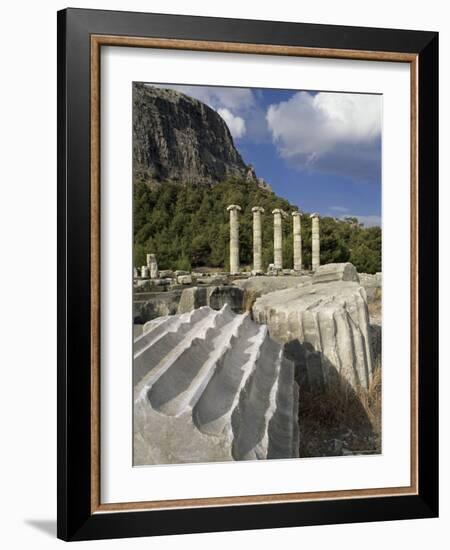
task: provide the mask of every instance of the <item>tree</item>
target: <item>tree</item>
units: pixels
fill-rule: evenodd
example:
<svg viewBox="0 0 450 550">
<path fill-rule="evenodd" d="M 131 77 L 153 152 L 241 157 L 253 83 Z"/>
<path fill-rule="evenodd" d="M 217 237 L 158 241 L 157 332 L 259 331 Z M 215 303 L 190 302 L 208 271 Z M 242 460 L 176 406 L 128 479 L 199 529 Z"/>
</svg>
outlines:
<svg viewBox="0 0 450 550">
<path fill-rule="evenodd" d="M 280 208 L 288 213 L 297 209 L 286 200 L 259 188 L 251 181 L 233 179 L 213 185 L 195 184 L 186 185 L 167 182 L 149 187 L 140 182 L 134 184 L 134 265 L 138 267 L 145 264 L 147 253 L 155 253 L 158 257 L 158 264 L 161 269 L 179 269 L 188 270 L 192 267 L 207 266 L 229 269 L 229 215 L 226 207 L 231 204 L 239 204 L 242 209 L 240 216 L 240 261 L 243 266 L 253 266 L 253 233 L 251 208 L 257 205 L 265 208 L 262 217 L 263 269 L 273 262 L 273 209 Z M 381 270 L 381 231 L 379 227 L 365 228 L 360 226 L 354 218 L 339 220 L 329 217 L 322 217 L 320 221 L 321 247 L 321 263 L 351 261 L 361 271 L 372 273 Z M 283 236 L 283 263 L 286 268 L 292 267 L 293 257 L 292 219 L 290 215 L 282 220 Z M 305 268 L 311 268 L 311 220 L 307 212 L 301 218 L 303 262 Z"/>
<path fill-rule="evenodd" d="M 204 266 L 208 265 L 209 261 L 209 257 L 211 250 L 209 239 L 207 234 L 203 233 L 204 234 L 198 234 L 193 238 L 191 248 L 191 262 L 194 267 Z"/>
</svg>

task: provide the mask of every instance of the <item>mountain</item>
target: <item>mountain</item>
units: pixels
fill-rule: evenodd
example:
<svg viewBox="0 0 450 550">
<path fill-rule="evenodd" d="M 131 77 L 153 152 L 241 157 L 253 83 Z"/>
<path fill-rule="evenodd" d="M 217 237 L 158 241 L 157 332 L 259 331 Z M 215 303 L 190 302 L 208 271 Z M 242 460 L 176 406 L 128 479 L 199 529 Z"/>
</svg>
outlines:
<svg viewBox="0 0 450 550">
<path fill-rule="evenodd" d="M 162 182 L 173 182 L 187 184 L 213 184 L 233 178 L 246 179 L 254 182 L 258 187 L 271 189 L 264 181 L 256 177 L 253 167 L 245 164 L 234 144 L 231 134 L 225 122 L 219 114 L 204 103 L 174 90 L 157 88 L 141 83 L 135 83 L 133 87 L 133 174 L 134 182 L 143 182 L 150 185 Z"/>
</svg>

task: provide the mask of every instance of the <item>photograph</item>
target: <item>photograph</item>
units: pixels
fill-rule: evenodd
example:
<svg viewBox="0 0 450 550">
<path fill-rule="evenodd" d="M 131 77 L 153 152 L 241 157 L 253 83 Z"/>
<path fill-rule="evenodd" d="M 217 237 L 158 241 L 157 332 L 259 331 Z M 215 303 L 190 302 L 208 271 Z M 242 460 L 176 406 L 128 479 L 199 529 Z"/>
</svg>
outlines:
<svg viewBox="0 0 450 550">
<path fill-rule="evenodd" d="M 282 21 L 253 18 L 253 12 L 216 16 L 209 8 L 195 14 L 66 8 L 58 11 L 57 75 L 58 295 L 57 463 L 58 467 L 57 534 L 64 541 L 277 529 L 438 517 L 438 69 L 439 35 L 435 30 L 420 30 L 431 18 L 410 25 L 399 10 L 404 27 L 389 26 L 389 18 L 358 25 L 356 20 L 289 17 Z"/>
<path fill-rule="evenodd" d="M 382 193 L 383 95 L 324 90 L 210 86 L 133 81 L 132 86 L 132 120 L 133 264 L 130 268 L 130 284 L 133 288 L 133 388 L 133 466 L 281 459 L 376 455 L 382 453 Z"/>
</svg>

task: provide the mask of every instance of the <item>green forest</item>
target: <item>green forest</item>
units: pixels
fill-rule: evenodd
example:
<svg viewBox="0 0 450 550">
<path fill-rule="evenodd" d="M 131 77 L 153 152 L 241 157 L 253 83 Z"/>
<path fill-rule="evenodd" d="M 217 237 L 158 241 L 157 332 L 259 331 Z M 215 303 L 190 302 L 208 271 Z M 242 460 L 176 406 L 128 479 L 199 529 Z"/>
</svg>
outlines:
<svg viewBox="0 0 450 550">
<path fill-rule="evenodd" d="M 229 215 L 226 209 L 229 204 L 239 204 L 242 208 L 240 215 L 240 260 L 242 269 L 252 269 L 252 206 L 261 206 L 266 210 L 262 216 L 264 269 L 273 261 L 273 209 L 281 208 L 288 214 L 283 222 L 283 268 L 289 268 L 293 265 L 292 211 L 297 209 L 286 200 L 256 186 L 254 181 L 233 180 L 213 185 L 182 185 L 178 183 L 164 183 L 150 187 L 141 181 L 134 184 L 134 266 L 144 265 L 147 252 L 157 254 L 159 268 L 187 270 L 203 267 L 229 269 Z M 330 217 L 320 217 L 320 239 L 321 264 L 351 261 L 359 272 L 374 273 L 381 270 L 381 229 L 377 227 L 363 228 L 354 217 L 340 220 Z M 311 222 L 309 213 L 305 212 L 301 219 L 302 227 L 303 261 L 306 270 L 311 267 Z"/>
</svg>

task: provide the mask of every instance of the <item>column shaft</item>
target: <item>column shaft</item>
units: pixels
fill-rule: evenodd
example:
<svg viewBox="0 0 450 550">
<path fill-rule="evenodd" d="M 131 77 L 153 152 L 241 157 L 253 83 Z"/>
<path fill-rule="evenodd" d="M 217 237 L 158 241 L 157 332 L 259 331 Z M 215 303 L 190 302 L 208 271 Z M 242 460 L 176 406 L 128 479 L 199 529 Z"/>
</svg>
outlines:
<svg viewBox="0 0 450 550">
<path fill-rule="evenodd" d="M 230 273 L 234 274 L 239 273 L 239 225 L 238 212 L 242 209 L 237 205 L 231 205 L 227 208 L 230 214 Z"/>
<path fill-rule="evenodd" d="M 312 269 L 313 271 L 317 270 L 320 265 L 320 238 L 319 219 L 318 215 L 312 215 Z"/>
<path fill-rule="evenodd" d="M 253 216 L 253 270 L 256 272 L 262 272 L 262 234 L 261 217 L 261 213 L 264 212 L 264 208 L 259 207 L 252 208 Z"/>
<path fill-rule="evenodd" d="M 294 271 L 301 271 L 303 267 L 302 264 L 302 248 L 301 225 L 301 214 L 298 212 L 292 212 L 293 222 L 293 249 Z"/>
<path fill-rule="evenodd" d="M 282 226 L 281 209 L 276 209 L 272 212 L 274 216 L 274 265 L 276 269 L 282 269 Z"/>
</svg>

